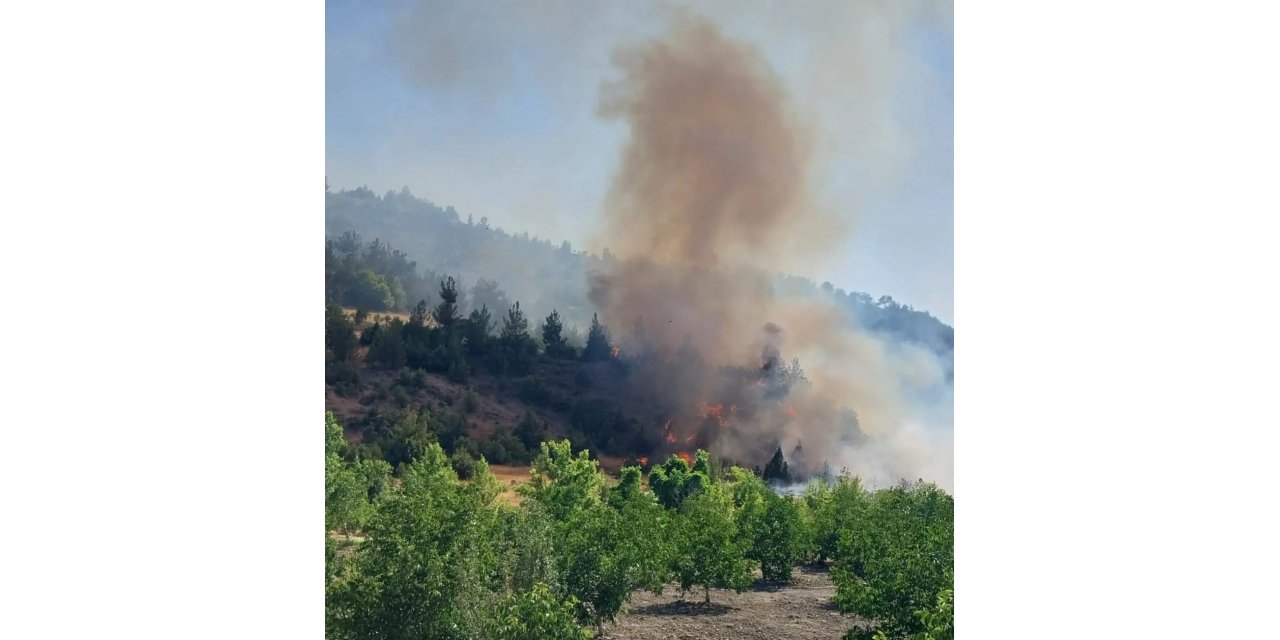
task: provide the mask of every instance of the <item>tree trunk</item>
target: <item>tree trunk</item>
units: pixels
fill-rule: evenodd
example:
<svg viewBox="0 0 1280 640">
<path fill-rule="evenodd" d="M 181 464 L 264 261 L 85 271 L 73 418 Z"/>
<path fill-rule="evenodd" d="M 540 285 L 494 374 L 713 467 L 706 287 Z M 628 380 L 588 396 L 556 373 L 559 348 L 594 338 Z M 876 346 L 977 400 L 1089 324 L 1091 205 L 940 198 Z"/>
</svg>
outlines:
<svg viewBox="0 0 1280 640">
<path fill-rule="evenodd" d="M 704 604 L 710 604 L 709 586 L 705 586 L 704 588 L 705 596 Z"/>
<path fill-rule="evenodd" d="M 599 638 L 603 637 L 603 625 L 601 619 L 597 619 L 596 624 L 597 628 L 597 632 L 596 637 Z"/>
</svg>

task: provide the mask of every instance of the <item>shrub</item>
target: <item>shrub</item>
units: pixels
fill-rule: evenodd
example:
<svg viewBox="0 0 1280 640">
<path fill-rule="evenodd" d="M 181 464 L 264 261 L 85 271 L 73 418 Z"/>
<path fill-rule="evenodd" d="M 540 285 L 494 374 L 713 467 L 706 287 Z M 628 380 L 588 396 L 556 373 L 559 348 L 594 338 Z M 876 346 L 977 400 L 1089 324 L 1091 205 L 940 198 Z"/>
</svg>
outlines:
<svg viewBox="0 0 1280 640">
<path fill-rule="evenodd" d="M 476 463 L 472 456 L 464 450 L 457 450 L 450 458 L 450 463 L 453 469 L 459 478 L 463 480 L 469 480 L 474 476 Z"/>
<path fill-rule="evenodd" d="M 472 414 L 479 408 L 479 398 L 473 391 L 467 390 L 463 396 L 463 409 L 465 414 Z"/>
</svg>

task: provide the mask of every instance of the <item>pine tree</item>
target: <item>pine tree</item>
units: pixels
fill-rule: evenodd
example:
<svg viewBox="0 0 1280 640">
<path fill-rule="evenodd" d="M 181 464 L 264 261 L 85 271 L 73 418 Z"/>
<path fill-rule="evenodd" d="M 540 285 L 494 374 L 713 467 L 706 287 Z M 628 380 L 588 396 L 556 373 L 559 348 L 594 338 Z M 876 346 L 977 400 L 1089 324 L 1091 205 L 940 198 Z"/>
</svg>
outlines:
<svg viewBox="0 0 1280 640">
<path fill-rule="evenodd" d="M 440 294 L 441 302 L 433 312 L 433 318 L 440 327 L 447 331 L 455 325 L 458 319 L 458 307 L 457 303 L 458 297 L 457 284 L 453 277 L 449 277 L 441 283 Z"/>
<path fill-rule="evenodd" d="M 774 455 L 766 466 L 762 474 L 762 478 L 767 482 L 781 484 L 791 484 L 791 479 L 787 463 L 779 446 L 776 450 Z"/>
<path fill-rule="evenodd" d="M 554 310 L 546 319 L 543 324 L 542 335 L 546 353 L 549 357 L 558 357 L 567 353 L 569 348 L 565 339 L 562 334 L 563 326 L 558 311 Z"/>
<path fill-rule="evenodd" d="M 594 314 L 583 355 L 583 359 L 587 361 L 600 361 L 609 359 L 612 355 L 612 348 L 608 340 L 606 329 L 598 320 L 598 314 Z"/>
</svg>

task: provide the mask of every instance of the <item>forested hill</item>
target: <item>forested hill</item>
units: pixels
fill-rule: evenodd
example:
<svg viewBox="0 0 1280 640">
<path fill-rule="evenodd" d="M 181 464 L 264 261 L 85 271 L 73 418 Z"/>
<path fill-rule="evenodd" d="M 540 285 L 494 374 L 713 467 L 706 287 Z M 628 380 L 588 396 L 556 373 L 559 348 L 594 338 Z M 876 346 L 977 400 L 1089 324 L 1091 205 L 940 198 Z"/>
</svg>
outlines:
<svg viewBox="0 0 1280 640">
<path fill-rule="evenodd" d="M 487 218 L 474 219 L 411 194 L 408 189 L 379 195 L 365 187 L 326 193 L 327 295 L 341 303 L 376 310 L 408 311 L 420 300 L 436 305 L 440 278 L 448 274 L 460 280 L 463 309 L 483 304 L 499 313 L 517 298 L 530 317 L 539 318 L 557 309 L 572 334 L 588 326 L 593 310 L 586 296 L 588 273 L 602 261 L 614 259 L 606 252 L 600 256 L 576 250 L 566 241 L 556 242 L 523 232 L 517 234 L 489 226 Z M 777 293 L 788 296 L 829 295 L 853 311 L 860 326 L 899 341 L 922 344 L 949 361 L 953 355 L 954 329 L 929 314 L 895 302 L 891 297 L 848 291 L 795 276 L 778 275 Z M 360 265 L 356 272 L 336 273 L 335 264 Z"/>
</svg>

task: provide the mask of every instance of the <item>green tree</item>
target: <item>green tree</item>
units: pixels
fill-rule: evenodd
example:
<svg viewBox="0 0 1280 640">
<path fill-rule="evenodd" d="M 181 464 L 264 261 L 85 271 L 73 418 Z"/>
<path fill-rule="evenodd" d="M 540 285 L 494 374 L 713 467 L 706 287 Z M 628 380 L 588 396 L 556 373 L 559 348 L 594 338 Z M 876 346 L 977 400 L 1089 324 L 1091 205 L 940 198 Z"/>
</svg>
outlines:
<svg viewBox="0 0 1280 640">
<path fill-rule="evenodd" d="M 780 447 L 779 446 L 763 471 L 762 476 L 766 482 L 786 485 L 791 483 L 791 479 L 790 472 Z"/>
<path fill-rule="evenodd" d="M 398 638 L 459 639 L 485 636 L 493 575 L 498 574 L 499 558 L 496 549 L 498 507 L 494 503 L 499 487 L 483 462 L 477 464 L 476 479 L 465 485 L 460 484 L 442 449 L 433 443 L 421 458 L 406 467 L 401 490 L 379 501 L 377 511 L 366 530 L 366 538 L 352 562 L 350 571 L 330 583 L 326 599 L 326 636 L 352 640 Z"/>
<path fill-rule="evenodd" d="M 612 357 L 612 348 L 609 341 L 606 328 L 598 321 L 598 314 L 594 313 L 583 354 L 583 361 L 603 361 Z"/>
<path fill-rule="evenodd" d="M 663 554 L 656 535 L 661 510 L 650 498 L 651 509 L 645 508 L 636 495 L 619 510 L 595 501 L 573 512 L 561 529 L 562 541 L 558 555 L 562 563 L 560 574 L 568 593 L 579 601 L 577 611 L 580 622 L 595 625 L 598 635 L 603 635 L 603 622 L 613 621 L 635 589 L 644 587 L 659 589 L 665 575 Z"/>
<path fill-rule="evenodd" d="M 342 428 L 331 412 L 326 412 L 325 481 L 326 529 L 350 532 L 360 528 L 369 515 L 369 486 L 371 482 L 366 476 L 342 459 L 347 446 Z"/>
<path fill-rule="evenodd" d="M 441 301 L 432 312 L 432 316 L 437 325 L 447 333 L 456 325 L 459 318 L 457 283 L 451 276 L 440 283 L 440 293 Z"/>
<path fill-rule="evenodd" d="M 329 303 L 326 307 L 326 320 L 325 347 L 332 353 L 334 361 L 348 361 L 358 343 L 354 330 L 354 327 L 341 308 L 337 304 Z"/>
<path fill-rule="evenodd" d="M 563 334 L 563 325 L 557 310 L 553 311 L 544 321 L 542 331 L 542 338 L 546 354 L 550 357 L 557 358 L 572 355 L 572 349 L 568 344 Z"/>
<path fill-rule="evenodd" d="M 953 499 L 934 485 L 920 483 L 875 492 L 857 526 L 842 530 L 831 575 L 836 587 L 835 600 L 842 610 L 877 621 L 877 630 L 851 630 L 847 638 L 865 638 L 878 630 L 893 638 L 910 638 L 927 631 L 920 612 L 937 609 L 939 593 L 952 588 L 953 556 Z"/>
<path fill-rule="evenodd" d="M 348 291 L 346 302 L 355 306 L 378 310 L 385 310 L 394 309 L 396 302 L 396 298 L 392 288 L 383 276 L 367 268 L 359 270 L 355 275 L 354 286 Z"/>
<path fill-rule="evenodd" d="M 403 324 L 400 319 L 394 318 L 384 325 L 379 325 L 380 329 L 376 333 L 371 344 L 368 356 L 370 361 L 392 370 L 403 368 L 407 362 L 407 354 L 403 339 Z"/>
<path fill-rule="evenodd" d="M 792 569 L 799 560 L 805 545 L 805 530 L 797 500 L 773 493 L 763 481 L 747 471 L 735 468 L 741 479 L 735 485 L 735 501 L 739 506 L 736 516 L 739 534 L 745 550 L 745 556 L 759 564 L 764 581 L 783 582 L 790 580 Z"/>
<path fill-rule="evenodd" d="M 712 483 L 706 472 L 708 468 L 706 451 L 698 450 L 695 465 L 703 470 L 692 470 L 684 460 L 673 454 L 664 464 L 652 468 L 649 475 L 649 485 L 661 504 L 668 509 L 680 509 L 688 497 L 702 491 Z"/>
<path fill-rule="evenodd" d="M 514 429 L 514 434 L 528 451 L 538 449 L 541 442 L 545 439 L 547 431 L 547 427 L 546 423 L 539 420 L 530 411 L 526 411 L 519 422 Z"/>
<path fill-rule="evenodd" d="M 564 522 L 577 510 L 590 507 L 600 502 L 604 481 L 598 467 L 598 462 L 590 459 L 588 451 L 584 450 L 573 456 L 570 441 L 566 439 L 556 442 L 543 442 L 540 446 L 540 454 L 535 458 L 530 471 L 530 481 L 519 486 L 517 490 L 522 495 L 539 503 L 555 521 Z"/>
<path fill-rule="evenodd" d="M 572 596 L 564 600 L 557 598 L 553 590 L 543 583 L 537 583 L 529 591 L 511 594 L 499 604 L 492 634 L 493 640 L 589 640 L 591 633 L 578 625 L 575 620 L 575 611 L 579 603 Z"/>
<path fill-rule="evenodd" d="M 524 375 L 530 370 L 536 351 L 536 346 L 528 333 L 528 322 L 520 308 L 518 300 L 508 311 L 499 339 L 499 351 L 497 361 L 499 373 L 507 374 Z"/>
<path fill-rule="evenodd" d="M 729 588 L 740 592 L 752 581 L 751 566 L 738 539 L 732 500 L 723 490 L 721 484 L 712 484 L 704 491 L 688 497 L 678 518 L 679 525 L 672 565 L 683 592 L 700 585 L 704 590 L 704 602 L 710 603 L 710 587 Z"/>
<path fill-rule="evenodd" d="M 642 492 L 642 472 L 639 466 L 626 466 L 621 469 L 619 483 L 608 491 L 608 503 L 616 509 L 620 509 L 625 505 L 636 499 Z"/>
<path fill-rule="evenodd" d="M 493 321 L 486 305 L 471 311 L 464 329 L 468 352 L 477 355 L 482 355 L 488 352 L 489 346 L 491 340 L 490 333 L 493 327 Z"/>
<path fill-rule="evenodd" d="M 812 537 L 816 559 L 821 562 L 836 557 L 839 538 L 841 532 L 857 526 L 865 511 L 868 497 L 858 478 L 847 475 L 838 478 L 834 486 L 816 479 L 810 482 L 805 491 L 804 497 L 812 517 Z"/>
</svg>

